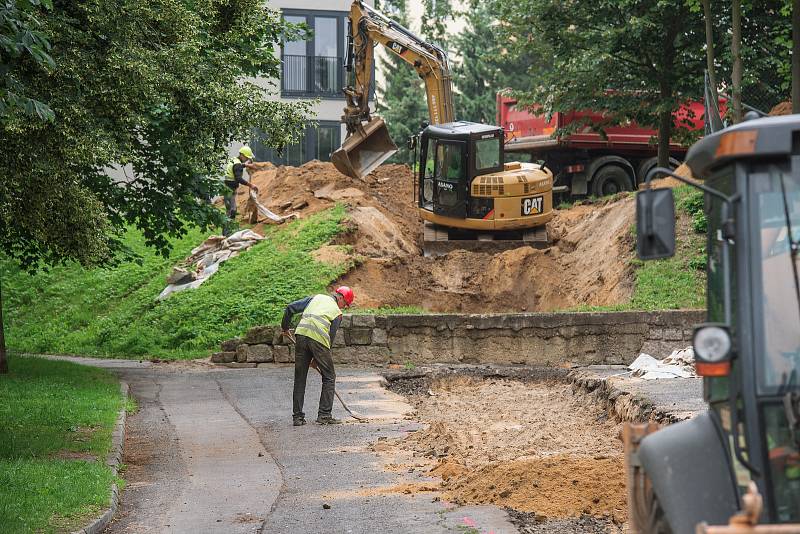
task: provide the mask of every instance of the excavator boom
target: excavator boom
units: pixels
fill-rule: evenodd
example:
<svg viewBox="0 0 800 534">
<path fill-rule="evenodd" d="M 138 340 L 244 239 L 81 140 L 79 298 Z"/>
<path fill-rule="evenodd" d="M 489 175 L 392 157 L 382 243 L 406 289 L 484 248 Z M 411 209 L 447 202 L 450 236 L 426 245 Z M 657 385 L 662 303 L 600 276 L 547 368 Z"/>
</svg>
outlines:
<svg viewBox="0 0 800 534">
<path fill-rule="evenodd" d="M 347 103 L 342 120 L 346 124 L 347 136 L 342 146 L 332 154 L 332 161 L 339 171 L 354 178 L 362 179 L 397 151 L 397 147 L 391 139 L 384 121 L 379 117 L 371 115 L 368 100 L 373 77 L 374 45 L 380 44 L 413 66 L 425 84 L 429 114 L 431 124 L 454 122 L 451 76 L 446 53 L 440 47 L 426 42 L 401 25 L 384 16 L 359 0 L 354 0 L 351 6 L 348 23 L 349 29 L 346 68 L 350 74 L 350 84 L 344 90 Z"/>
</svg>

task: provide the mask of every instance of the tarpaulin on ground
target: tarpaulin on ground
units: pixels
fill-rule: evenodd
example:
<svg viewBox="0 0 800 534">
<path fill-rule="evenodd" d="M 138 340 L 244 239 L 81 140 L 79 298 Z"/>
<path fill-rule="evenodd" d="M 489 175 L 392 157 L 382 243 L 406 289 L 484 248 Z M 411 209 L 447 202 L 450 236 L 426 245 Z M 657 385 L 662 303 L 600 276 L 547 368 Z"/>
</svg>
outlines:
<svg viewBox="0 0 800 534">
<path fill-rule="evenodd" d="M 692 346 L 683 349 L 675 350 L 672 354 L 663 360 L 659 360 L 642 352 L 628 368 L 631 372 L 631 376 L 638 377 L 646 380 L 672 378 L 688 378 L 697 377 L 694 365 L 694 354 Z"/>
<path fill-rule="evenodd" d="M 286 220 L 299 218 L 298 214 L 294 213 L 284 216 L 277 215 L 259 202 L 256 195 L 251 189 L 245 210 L 248 222 L 255 224 L 264 220 L 268 220 L 276 224 L 281 224 Z"/>
<path fill-rule="evenodd" d="M 218 235 L 210 237 L 192 251 L 191 255 L 178 266 L 174 267 L 172 272 L 167 279 L 168 286 L 158 295 L 157 300 L 162 300 L 175 292 L 198 287 L 218 270 L 220 264 L 264 239 L 264 237 L 246 228 L 227 237 Z"/>
</svg>

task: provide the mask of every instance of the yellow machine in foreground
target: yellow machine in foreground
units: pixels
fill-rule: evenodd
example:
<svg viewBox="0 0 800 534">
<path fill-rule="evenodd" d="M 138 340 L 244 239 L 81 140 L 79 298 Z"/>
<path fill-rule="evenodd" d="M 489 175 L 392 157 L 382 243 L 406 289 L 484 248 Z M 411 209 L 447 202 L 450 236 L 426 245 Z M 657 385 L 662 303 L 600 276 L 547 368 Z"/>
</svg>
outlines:
<svg viewBox="0 0 800 534">
<path fill-rule="evenodd" d="M 546 224 L 552 217 L 552 173 L 542 166 L 528 163 L 504 163 L 504 132 L 500 127 L 454 120 L 451 79 L 446 52 L 439 47 L 424 41 L 405 28 L 359 1 L 352 2 L 349 18 L 348 54 L 346 65 L 352 84 L 344 89 L 347 103 L 342 120 L 346 124 L 347 136 L 341 148 L 333 153 L 332 160 L 337 169 L 345 175 L 361 179 L 397 151 L 382 118 L 371 116 L 368 101 L 372 80 L 375 44 L 379 43 L 413 66 L 425 84 L 430 122 L 418 138 L 420 154 L 416 182 L 419 186 L 416 195 L 420 215 L 425 222 L 424 249 L 426 254 L 443 252 L 455 248 L 486 248 L 488 240 L 502 246 L 518 246 L 521 242 L 542 245 L 547 243 Z"/>
</svg>

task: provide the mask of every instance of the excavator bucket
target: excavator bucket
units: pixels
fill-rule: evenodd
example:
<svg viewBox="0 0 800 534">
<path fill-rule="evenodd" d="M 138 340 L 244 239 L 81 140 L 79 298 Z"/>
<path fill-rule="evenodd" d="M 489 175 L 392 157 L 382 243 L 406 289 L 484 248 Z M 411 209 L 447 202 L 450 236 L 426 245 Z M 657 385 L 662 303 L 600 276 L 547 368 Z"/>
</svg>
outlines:
<svg viewBox="0 0 800 534">
<path fill-rule="evenodd" d="M 331 159 L 335 167 L 342 173 L 348 176 L 362 180 L 373 170 L 397 151 L 397 147 L 391 139 L 385 121 L 379 117 L 375 117 L 350 136 L 346 138 L 341 147 L 331 154 Z"/>
</svg>

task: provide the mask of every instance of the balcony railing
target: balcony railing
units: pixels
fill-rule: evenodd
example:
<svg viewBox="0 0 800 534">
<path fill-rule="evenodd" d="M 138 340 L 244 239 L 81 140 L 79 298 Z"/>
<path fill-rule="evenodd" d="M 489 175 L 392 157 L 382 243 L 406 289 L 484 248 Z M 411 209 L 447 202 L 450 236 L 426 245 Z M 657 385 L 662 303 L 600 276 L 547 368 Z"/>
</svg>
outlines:
<svg viewBox="0 0 800 534">
<path fill-rule="evenodd" d="M 282 55 L 283 64 L 281 85 L 282 93 L 287 94 L 308 95 L 341 96 L 344 76 L 341 58 L 333 57 L 288 55 Z"/>
</svg>

